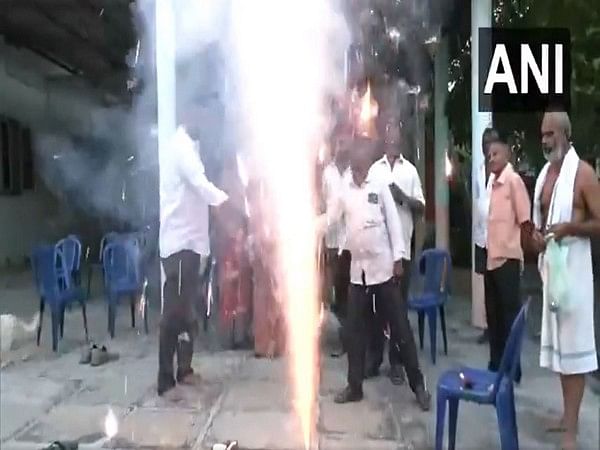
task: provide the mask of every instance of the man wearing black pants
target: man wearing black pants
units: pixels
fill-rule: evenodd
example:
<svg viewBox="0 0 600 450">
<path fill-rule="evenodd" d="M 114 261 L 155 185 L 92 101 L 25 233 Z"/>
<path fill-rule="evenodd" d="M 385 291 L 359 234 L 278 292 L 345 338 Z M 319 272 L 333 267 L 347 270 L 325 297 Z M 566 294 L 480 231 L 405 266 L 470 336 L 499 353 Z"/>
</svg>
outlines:
<svg viewBox="0 0 600 450">
<path fill-rule="evenodd" d="M 528 193 L 524 183 L 519 174 L 515 172 L 510 162 L 511 150 L 505 141 L 497 139 L 490 142 L 489 149 L 490 187 L 489 210 L 486 235 L 487 259 L 486 269 L 484 275 L 486 316 L 490 349 L 489 371 L 498 371 L 511 328 L 521 306 L 520 297 L 520 279 L 523 256 L 521 245 L 521 233 L 529 234 L 533 228 L 531 221 L 531 206 Z M 516 379 L 520 381 L 520 369 Z"/>
<path fill-rule="evenodd" d="M 218 206 L 228 199 L 227 194 L 217 188 L 207 179 L 197 145 L 194 141 L 200 134 L 199 125 L 206 122 L 206 110 L 193 104 L 187 108 L 182 117 L 182 124 L 171 139 L 170 146 L 159 154 L 160 162 L 160 235 L 159 240 L 161 261 L 165 278 L 159 341 L 159 364 L 157 390 L 159 395 L 171 392 L 174 400 L 178 397 L 174 388 L 177 383 L 194 384 L 199 380 L 194 376 L 192 368 L 193 341 L 197 328 L 194 305 L 200 295 L 199 274 L 201 257 L 210 255 L 209 234 L 209 206 Z M 177 353 L 177 373 L 174 377 L 173 360 Z"/>
<path fill-rule="evenodd" d="M 193 305 L 197 298 L 199 285 L 200 255 L 190 250 L 183 250 L 161 260 L 166 279 L 163 290 L 165 300 L 160 328 L 159 357 L 159 395 L 175 385 L 175 381 L 182 383 L 193 371 L 191 366 L 193 351 L 193 341 L 196 335 L 197 327 Z M 176 352 L 177 356 L 177 372 L 174 380 L 173 374 L 173 359 Z"/>
<path fill-rule="evenodd" d="M 431 398 L 425 389 L 423 377 L 419 367 L 414 340 L 407 316 L 407 308 L 396 283 L 402 274 L 402 256 L 405 252 L 403 240 L 400 234 L 400 223 L 392 195 L 387 184 L 368 176 L 371 161 L 369 149 L 372 145 L 372 141 L 364 140 L 354 149 L 351 161 L 351 176 L 343 185 L 339 199 L 328 211 L 326 218 L 329 224 L 344 218 L 346 225 L 346 248 L 351 252 L 350 291 L 345 329 L 348 359 L 348 386 L 335 397 L 336 403 L 359 402 L 363 397 L 362 383 L 365 377 L 365 364 L 368 339 L 368 325 L 373 296 L 390 323 L 392 345 L 397 345 L 412 388 L 422 409 L 429 410 Z"/>
<path fill-rule="evenodd" d="M 399 286 L 404 303 L 408 298 L 410 286 L 411 260 L 414 249 L 414 219 L 423 215 L 425 208 L 425 200 L 419 175 L 414 165 L 403 156 L 403 148 L 405 144 L 402 133 L 402 126 L 400 122 L 392 118 L 387 124 L 384 142 L 385 155 L 373 164 L 370 170 L 370 175 L 380 180 L 389 186 L 400 220 L 400 235 L 403 241 L 404 251 L 401 258 L 402 262 L 403 275 Z M 382 363 L 385 342 L 384 331 L 388 325 L 387 315 L 376 309 L 371 323 L 369 352 L 370 356 L 367 369 L 367 376 L 377 376 Z M 404 376 L 399 349 L 391 344 L 389 350 L 390 372 L 390 378 L 393 384 L 403 384 Z"/>
</svg>

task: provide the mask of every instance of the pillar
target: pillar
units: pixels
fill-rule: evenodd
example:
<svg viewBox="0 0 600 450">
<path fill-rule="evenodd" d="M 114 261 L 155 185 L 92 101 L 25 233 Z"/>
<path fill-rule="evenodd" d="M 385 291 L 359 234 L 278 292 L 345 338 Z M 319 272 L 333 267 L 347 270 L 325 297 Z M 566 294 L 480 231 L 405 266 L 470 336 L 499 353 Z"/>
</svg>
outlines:
<svg viewBox="0 0 600 450">
<path fill-rule="evenodd" d="M 164 159 L 169 157 L 169 142 L 176 129 L 176 75 L 175 18 L 170 0 L 156 0 L 155 7 L 155 40 L 154 44 L 156 55 L 157 109 L 158 131 L 159 177 L 160 177 L 160 168 Z M 161 287 L 164 283 L 164 273 L 161 269 Z M 161 288 L 161 313 L 164 300 Z"/>
<path fill-rule="evenodd" d="M 446 174 L 446 159 L 448 154 L 449 138 L 449 126 L 445 108 L 448 95 L 449 40 L 445 35 L 442 39 L 435 55 L 434 66 L 435 85 L 434 90 L 434 128 L 435 156 L 434 160 L 435 206 L 435 236 L 436 248 L 449 250 L 449 186 Z"/>
<path fill-rule="evenodd" d="M 484 161 L 481 145 L 483 130 L 492 124 L 492 114 L 487 112 L 480 112 L 478 103 L 479 95 L 478 89 L 479 81 L 479 28 L 492 27 L 492 0 L 471 0 L 471 85 L 471 95 L 472 139 L 471 143 L 472 155 L 472 185 L 471 185 L 473 212 L 475 212 L 475 198 L 479 191 L 485 188 L 485 180 L 481 173 L 480 169 Z M 474 244 L 472 239 L 472 321 L 474 325 L 480 328 L 485 328 L 483 276 L 474 273 Z M 475 225 L 475 218 L 473 214 L 473 226 Z"/>
</svg>

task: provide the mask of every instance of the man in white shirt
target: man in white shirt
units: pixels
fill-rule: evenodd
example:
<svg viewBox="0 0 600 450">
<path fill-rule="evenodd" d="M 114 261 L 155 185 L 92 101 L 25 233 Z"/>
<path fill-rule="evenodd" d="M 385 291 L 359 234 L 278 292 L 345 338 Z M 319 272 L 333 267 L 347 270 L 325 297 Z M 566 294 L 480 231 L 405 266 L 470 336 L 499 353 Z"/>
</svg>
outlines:
<svg viewBox="0 0 600 450">
<path fill-rule="evenodd" d="M 352 256 L 351 267 L 351 280 L 349 296 L 347 323 L 348 386 L 334 398 L 337 403 L 360 401 L 363 397 L 362 383 L 365 377 L 365 364 L 368 339 L 368 327 L 374 298 L 390 323 L 391 342 L 400 349 L 400 355 L 407 372 L 410 385 L 422 409 L 429 410 L 431 398 L 425 389 L 423 376 L 420 369 L 413 336 L 407 316 L 406 300 L 401 298 L 396 282 L 402 274 L 402 258 L 406 251 L 400 231 L 399 219 L 389 187 L 376 178 L 368 176 L 371 163 L 371 140 L 361 140 L 351 153 L 351 178 L 344 185 L 339 198 L 328 210 L 327 219 L 328 223 L 338 222 L 341 217 L 345 218 L 347 247 Z"/>
<path fill-rule="evenodd" d="M 342 352 L 336 352 L 334 356 L 339 356 L 345 352 L 343 326 L 346 317 L 351 255 L 345 247 L 345 224 L 342 218 L 338 223 L 334 223 L 329 226 L 325 236 L 327 281 L 326 286 L 328 298 L 333 290 L 333 300 L 329 299 L 333 310 L 341 323 L 340 334 L 340 339 L 342 346 Z M 325 167 L 322 177 L 322 194 L 326 205 L 331 205 L 334 199 L 340 195 L 343 183 L 349 179 L 349 155 L 351 143 L 351 135 L 343 130 L 335 130 L 339 133 L 335 137 L 335 150 L 334 159 Z"/>
<path fill-rule="evenodd" d="M 390 121 L 386 128 L 384 143 L 384 156 L 373 164 L 370 170 L 370 175 L 388 185 L 393 196 L 400 221 L 400 235 L 402 239 L 404 251 L 402 255 L 403 275 L 400 284 L 401 294 L 405 302 L 408 298 L 410 285 L 411 263 L 411 251 L 414 228 L 414 218 L 423 215 L 425 207 L 425 201 L 421 181 L 415 166 L 403 156 L 402 128 L 400 122 Z M 377 313 L 372 323 L 370 349 L 370 361 L 367 368 L 368 376 L 376 376 L 383 361 L 383 354 L 385 341 L 384 328 L 387 328 L 387 317 Z M 401 359 L 396 346 L 390 345 L 389 352 L 389 357 L 391 369 L 390 378 L 394 384 L 402 384 L 404 380 L 404 374 L 400 363 Z"/>
<path fill-rule="evenodd" d="M 199 293 L 199 273 L 201 256 L 210 255 L 209 230 L 209 206 L 218 206 L 227 200 L 227 194 L 216 187 L 207 179 L 197 143 L 206 110 L 197 106 L 188 106 L 181 118 L 181 124 L 176 131 L 167 150 L 160 153 L 160 232 L 159 243 L 161 260 L 166 279 L 163 288 L 164 303 L 160 327 L 159 352 L 158 394 L 162 395 L 173 388 L 178 383 L 190 384 L 196 382 L 191 365 L 196 327 L 193 303 Z M 173 374 L 173 360 L 177 352 L 177 374 Z"/>
</svg>

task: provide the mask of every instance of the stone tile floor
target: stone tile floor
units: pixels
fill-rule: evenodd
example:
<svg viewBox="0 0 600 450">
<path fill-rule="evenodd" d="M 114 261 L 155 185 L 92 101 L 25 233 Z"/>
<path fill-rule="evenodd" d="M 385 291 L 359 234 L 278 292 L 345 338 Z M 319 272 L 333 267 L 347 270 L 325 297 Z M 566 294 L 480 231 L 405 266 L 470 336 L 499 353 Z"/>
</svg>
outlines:
<svg viewBox="0 0 600 450">
<path fill-rule="evenodd" d="M 18 349 L 2 356 L 3 367 L 0 372 L 0 448 L 5 449 L 38 449 L 56 439 L 78 440 L 83 448 L 158 449 L 210 449 L 213 443 L 235 438 L 247 450 L 294 450 L 302 448 L 298 421 L 292 410 L 291 391 L 285 359 L 272 361 L 254 358 L 248 351 L 211 352 L 202 347 L 195 356 L 194 365 L 205 381 L 200 388 L 187 388 L 184 402 L 173 404 L 157 397 L 155 391 L 157 360 L 156 314 L 151 315 L 151 335 L 129 327 L 128 307 L 122 306 L 119 312 L 116 338 L 111 342 L 106 336 L 106 313 L 102 301 L 94 301 L 89 306 L 91 336 L 97 343 L 108 343 L 110 349 L 120 353 L 120 359 L 98 368 L 78 365 L 83 338 L 80 311 L 75 307 L 67 314 L 65 336 L 58 355 L 51 352 L 47 317 L 42 345 L 39 349 L 31 341 L 21 342 Z M 365 383 L 365 401 L 356 404 L 335 405 L 332 395 L 345 384 L 346 358 L 330 358 L 325 350 L 321 366 L 321 383 L 318 400 L 317 434 L 314 447 L 323 450 L 352 450 L 432 449 L 435 426 L 435 407 L 428 413 L 420 412 L 407 386 L 393 387 L 385 375 Z M 538 367 L 538 345 L 527 340 L 523 354 L 524 380 L 516 392 L 521 449 L 557 449 L 558 438 L 543 433 L 544 420 L 559 414 L 561 403 L 559 380 Z M 475 344 L 477 332 L 468 325 L 469 302 L 454 298 L 448 312 L 449 354 L 445 356 L 440 352 L 436 366 L 430 363 L 428 338 L 421 354 L 422 367 L 431 390 L 435 391 L 435 381 L 443 370 L 462 365 L 485 366 L 488 347 Z M 500 449 L 494 410 L 464 403 L 460 408 L 457 449 Z M 581 413 L 580 449 L 599 449 L 600 407 L 598 397 L 587 391 Z M 110 407 L 119 420 L 119 432 L 111 442 L 103 442 L 103 422 Z"/>
</svg>

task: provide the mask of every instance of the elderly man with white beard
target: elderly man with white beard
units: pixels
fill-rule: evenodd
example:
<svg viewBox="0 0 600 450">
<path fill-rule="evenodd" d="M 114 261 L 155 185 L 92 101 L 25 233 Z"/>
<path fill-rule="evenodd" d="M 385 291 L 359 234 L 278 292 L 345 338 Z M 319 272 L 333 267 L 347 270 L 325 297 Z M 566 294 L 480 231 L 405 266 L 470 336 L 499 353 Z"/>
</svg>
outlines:
<svg viewBox="0 0 600 450">
<path fill-rule="evenodd" d="M 600 187 L 594 170 L 590 165 L 580 159 L 570 142 L 571 126 L 568 114 L 564 112 L 547 112 L 544 117 L 541 128 L 543 153 L 547 161 L 537 180 L 535 190 L 533 216 L 537 230 L 533 235 L 533 246 L 540 254 L 539 264 L 544 285 L 540 365 L 560 374 L 563 397 L 563 417 L 546 430 L 564 433 L 562 449 L 576 449 L 578 417 L 585 386 L 585 374 L 595 371 L 598 367 L 594 336 L 594 296 L 590 236 L 600 236 Z M 566 270 L 568 285 L 567 301 L 555 308 L 549 291 L 549 280 L 553 275 L 546 257 L 546 244 L 552 238 L 567 251 Z"/>
</svg>

